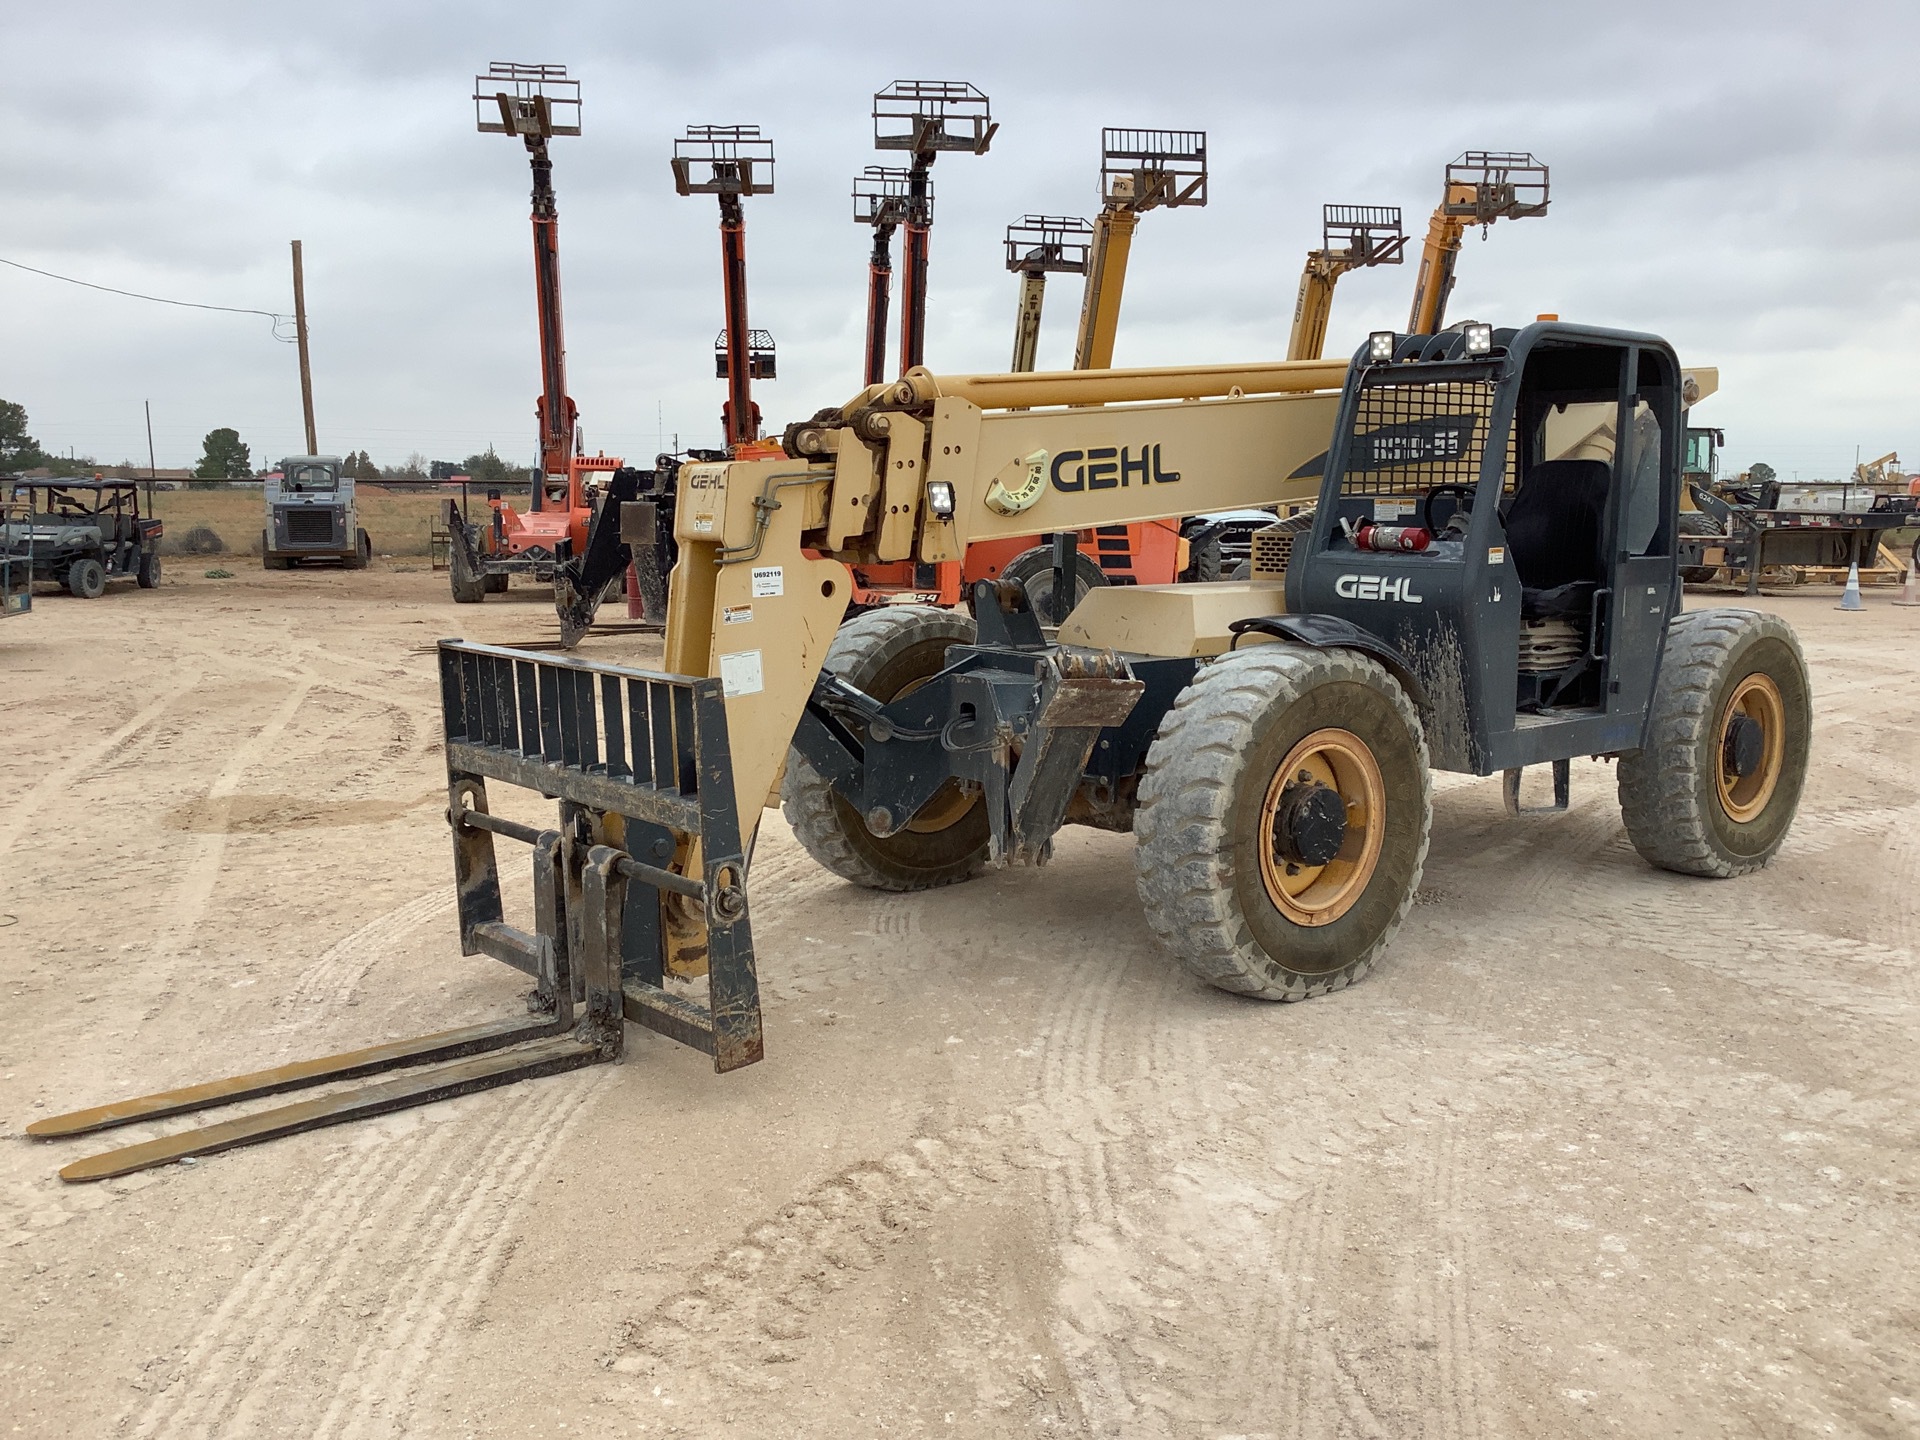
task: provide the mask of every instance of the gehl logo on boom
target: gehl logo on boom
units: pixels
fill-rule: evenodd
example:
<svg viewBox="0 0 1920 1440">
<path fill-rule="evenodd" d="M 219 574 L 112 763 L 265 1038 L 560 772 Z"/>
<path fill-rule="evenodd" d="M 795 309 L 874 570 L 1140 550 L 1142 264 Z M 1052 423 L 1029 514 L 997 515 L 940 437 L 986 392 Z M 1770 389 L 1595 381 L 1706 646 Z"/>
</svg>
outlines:
<svg viewBox="0 0 1920 1440">
<path fill-rule="evenodd" d="M 1126 487 L 1135 482 L 1142 485 L 1175 483 L 1181 479 L 1181 472 L 1163 469 L 1160 444 L 1143 445 L 1137 459 L 1133 457 L 1130 447 L 1096 447 L 1085 451 L 1071 450 L 1061 452 L 1053 458 L 1050 474 L 1054 489 L 1068 493 Z"/>
</svg>

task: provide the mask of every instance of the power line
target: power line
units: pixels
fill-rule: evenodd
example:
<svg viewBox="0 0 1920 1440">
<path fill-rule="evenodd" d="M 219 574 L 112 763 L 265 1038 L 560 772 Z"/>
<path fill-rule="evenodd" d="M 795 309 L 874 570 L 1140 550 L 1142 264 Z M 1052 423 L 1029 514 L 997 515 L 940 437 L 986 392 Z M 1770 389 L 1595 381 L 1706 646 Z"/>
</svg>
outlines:
<svg viewBox="0 0 1920 1440">
<path fill-rule="evenodd" d="M 207 304 L 153 296 L 98 284 L 50 272 L 0 257 L 1 264 L 49 278 L 116 295 L 187 308 L 265 316 L 274 323 L 274 338 L 285 343 L 294 343 L 297 336 L 280 334 L 282 323 L 291 323 L 291 317 L 258 309 Z"/>
</svg>

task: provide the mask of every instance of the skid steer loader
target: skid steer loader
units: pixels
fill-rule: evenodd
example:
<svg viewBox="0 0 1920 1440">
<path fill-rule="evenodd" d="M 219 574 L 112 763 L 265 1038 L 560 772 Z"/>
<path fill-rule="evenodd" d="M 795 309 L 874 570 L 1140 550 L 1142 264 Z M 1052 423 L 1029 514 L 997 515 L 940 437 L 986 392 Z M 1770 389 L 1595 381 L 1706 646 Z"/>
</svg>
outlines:
<svg viewBox="0 0 1920 1440">
<path fill-rule="evenodd" d="M 1408 912 L 1429 846 L 1432 768 L 1503 778 L 1514 811 L 1524 768 L 1548 765 L 1563 809 L 1571 756 L 1613 758 L 1627 835 L 1653 865 L 1700 876 L 1740 876 L 1770 861 L 1796 812 L 1810 737 L 1809 681 L 1794 635 L 1778 618 L 1735 609 L 1680 613 L 1675 541 L 1687 403 L 1699 390 L 1658 337 L 1554 322 L 1507 329 L 1466 322 L 1437 334 L 1376 333 L 1348 362 L 950 377 L 916 369 L 787 434 L 788 458 L 686 465 L 679 474 L 665 669 L 659 674 L 449 641 L 440 645 L 449 801 L 463 947 L 526 970 L 538 1014 L 40 1121 L 30 1132 L 58 1136 L 438 1059 L 397 1079 L 154 1140 L 67 1166 L 65 1178 L 88 1179 L 619 1055 L 623 1017 L 709 1051 L 722 1071 L 762 1056 L 746 859 L 760 809 L 777 802 L 814 859 L 855 884 L 898 892 L 965 881 L 994 865 L 1044 862 L 1064 823 L 1131 832 L 1144 918 L 1171 956 L 1216 987 L 1290 1001 L 1340 990 L 1374 967 Z M 1256 534 L 1249 581 L 1095 590 L 1056 633 L 1043 629 L 1018 584 L 975 584 L 971 612 L 895 606 L 843 625 L 851 563 L 954 560 L 968 543 L 1014 533 L 1054 532 L 1067 574 L 1078 529 L 1311 495 L 1314 510 Z M 536 928 L 523 932 L 502 920 L 496 840 L 533 848 Z M 557 823 L 540 830 L 489 813 L 488 784 L 516 784 L 558 799 Z"/>
</svg>

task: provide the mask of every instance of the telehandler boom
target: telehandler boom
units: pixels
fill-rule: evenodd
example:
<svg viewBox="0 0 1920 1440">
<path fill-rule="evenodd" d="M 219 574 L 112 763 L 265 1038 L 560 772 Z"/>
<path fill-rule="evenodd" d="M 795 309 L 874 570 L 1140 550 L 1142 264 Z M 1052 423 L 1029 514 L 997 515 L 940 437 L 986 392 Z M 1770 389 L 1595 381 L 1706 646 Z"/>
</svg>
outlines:
<svg viewBox="0 0 1920 1440">
<path fill-rule="evenodd" d="M 829 871 L 871 889 L 907 891 L 965 881 L 996 865 L 1044 862 L 1063 823 L 1131 832 L 1144 917 L 1169 954 L 1210 984 L 1245 995 L 1296 1001 L 1346 987 L 1376 965 L 1410 908 L 1429 845 L 1433 768 L 1503 777 L 1509 809 L 1520 811 L 1520 772 L 1545 763 L 1562 809 L 1573 756 L 1612 758 L 1628 838 L 1651 864 L 1692 875 L 1734 877 L 1767 865 L 1792 823 L 1804 775 L 1810 722 L 1808 677 L 1792 632 L 1776 617 L 1732 609 L 1680 613 L 1675 536 L 1690 380 L 1657 336 L 1552 322 L 1500 329 L 1469 322 L 1436 334 L 1376 333 L 1346 361 L 958 377 L 917 369 L 787 433 L 785 458 L 686 465 L 680 473 L 664 673 L 645 672 L 444 640 L 440 647 L 449 802 L 463 944 L 534 976 L 538 1014 L 40 1121 L 31 1134 L 66 1135 L 452 1055 L 448 1064 L 75 1162 L 62 1175 L 83 1180 L 619 1055 L 623 1018 L 708 1051 L 723 1071 L 762 1057 L 747 861 L 762 808 L 780 803 L 801 845 Z M 1270 502 L 1312 488 L 1315 510 L 1257 534 L 1249 582 L 1098 589 L 1051 635 L 1015 583 L 974 584 L 971 612 L 896 606 L 842 624 L 852 563 L 954 559 L 970 541 Z M 533 847 L 535 929 L 502 919 L 495 841 Z M 514 784 L 558 799 L 558 823 L 544 830 L 492 814 L 488 784 Z"/>
</svg>

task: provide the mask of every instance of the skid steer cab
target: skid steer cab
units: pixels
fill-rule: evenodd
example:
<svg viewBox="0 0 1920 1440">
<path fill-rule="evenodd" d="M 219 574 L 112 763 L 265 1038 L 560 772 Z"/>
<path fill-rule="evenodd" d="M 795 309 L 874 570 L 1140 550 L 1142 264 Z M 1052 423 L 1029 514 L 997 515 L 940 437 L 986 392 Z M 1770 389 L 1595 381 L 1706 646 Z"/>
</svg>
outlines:
<svg viewBox="0 0 1920 1440">
<path fill-rule="evenodd" d="M 1680 614 L 1675 545 L 1689 381 L 1668 344 L 1653 336 L 1544 322 L 1515 330 L 1468 323 L 1437 335 L 1375 334 L 1352 362 L 1337 406 L 1314 509 L 1255 534 L 1247 583 L 1095 591 L 1057 632 L 1042 631 L 1018 586 L 975 585 L 972 617 L 914 608 L 861 616 L 840 630 L 799 724 L 782 786 L 786 813 L 803 845 L 826 867 L 859 884 L 898 891 L 963 880 L 994 863 L 1044 860 L 1062 823 L 1134 832 L 1138 888 L 1148 922 L 1167 949 L 1206 981 L 1240 993 L 1296 1000 L 1344 987 L 1373 966 L 1411 905 L 1429 844 L 1432 768 L 1503 778 L 1508 808 L 1518 812 L 1523 769 L 1549 766 L 1555 807 L 1565 809 L 1572 756 L 1614 758 L 1626 829 L 1643 857 L 1673 871 L 1728 877 L 1765 865 L 1780 845 L 1797 806 L 1807 754 L 1810 692 L 1795 637 L 1779 619 L 1741 610 Z"/>
</svg>

